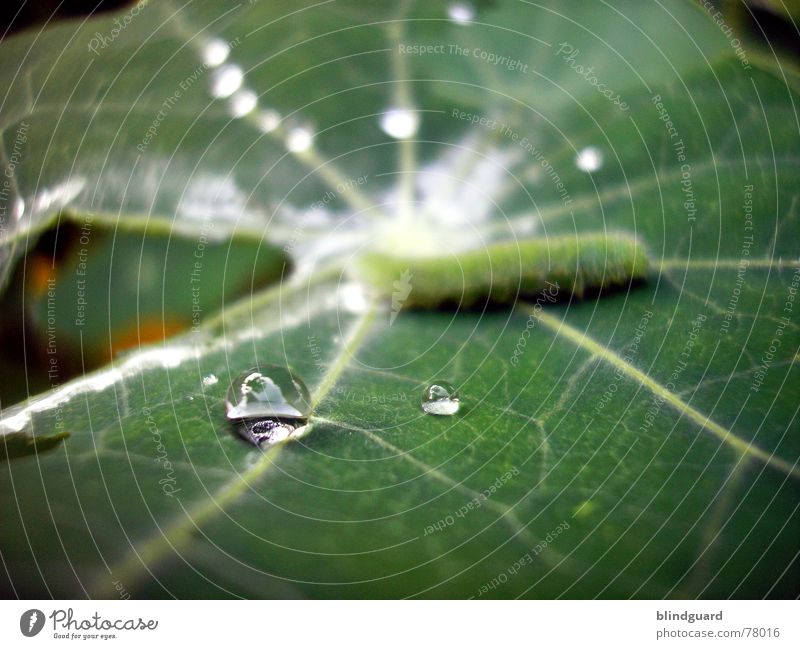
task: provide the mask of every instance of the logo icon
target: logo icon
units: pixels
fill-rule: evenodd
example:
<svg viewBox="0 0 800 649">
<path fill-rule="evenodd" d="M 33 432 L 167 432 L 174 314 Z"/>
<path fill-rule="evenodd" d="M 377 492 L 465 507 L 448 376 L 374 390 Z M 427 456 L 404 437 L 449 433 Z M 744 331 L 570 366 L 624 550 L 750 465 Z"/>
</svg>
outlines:
<svg viewBox="0 0 800 649">
<path fill-rule="evenodd" d="M 412 290 L 411 280 L 413 276 L 407 268 L 401 275 L 399 280 L 393 282 L 392 305 L 390 320 L 390 327 L 394 322 Z"/>
<path fill-rule="evenodd" d="M 45 615 L 41 610 L 35 609 L 30 609 L 22 614 L 20 621 L 20 629 L 23 635 L 30 637 L 36 636 L 42 629 L 45 623 Z"/>
</svg>

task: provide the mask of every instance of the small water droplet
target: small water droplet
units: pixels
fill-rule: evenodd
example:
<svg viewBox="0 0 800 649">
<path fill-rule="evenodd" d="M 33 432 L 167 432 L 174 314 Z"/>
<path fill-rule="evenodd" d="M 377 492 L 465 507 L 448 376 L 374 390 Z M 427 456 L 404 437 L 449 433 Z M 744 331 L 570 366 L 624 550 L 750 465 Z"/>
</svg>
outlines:
<svg viewBox="0 0 800 649">
<path fill-rule="evenodd" d="M 230 46 L 223 39 L 213 38 L 204 47 L 202 53 L 202 59 L 204 64 L 210 67 L 217 67 L 226 61 L 230 53 Z"/>
<path fill-rule="evenodd" d="M 297 126 L 299 127 L 293 127 L 287 134 L 285 143 L 288 150 L 294 153 L 302 152 L 308 150 L 313 145 L 314 133 L 307 127 Z"/>
<path fill-rule="evenodd" d="M 447 11 L 450 19 L 455 22 L 462 25 L 470 24 L 474 20 L 475 14 L 475 10 L 473 6 L 467 3 L 458 2 L 450 4 Z"/>
<path fill-rule="evenodd" d="M 202 379 L 202 385 L 205 387 L 210 387 L 217 384 L 219 380 L 217 376 L 212 373 L 206 376 Z"/>
<path fill-rule="evenodd" d="M 257 118 L 258 128 L 265 133 L 269 133 L 275 130 L 279 126 L 281 119 L 281 115 L 277 111 L 270 109 L 259 111 Z"/>
<path fill-rule="evenodd" d="M 258 99 L 256 93 L 249 89 L 245 88 L 236 92 L 230 97 L 229 102 L 231 113 L 234 118 L 240 118 L 245 116 L 257 107 Z"/>
<path fill-rule="evenodd" d="M 390 108 L 380 116 L 380 128 L 388 135 L 396 139 L 406 139 L 416 134 L 420 121 L 418 112 L 405 108 Z"/>
<path fill-rule="evenodd" d="M 242 70 L 239 66 L 232 64 L 227 64 L 213 71 L 211 78 L 211 93 L 214 97 L 223 99 L 231 96 L 240 88 L 244 80 L 244 74 Z"/>
<path fill-rule="evenodd" d="M 424 392 L 422 400 L 422 408 L 427 414 L 436 415 L 452 415 L 458 412 L 460 405 L 458 393 L 454 386 L 446 382 L 441 381 L 428 385 Z"/>
<path fill-rule="evenodd" d="M 229 388 L 225 403 L 227 415 L 230 420 L 275 418 L 302 419 L 307 418 L 311 410 L 311 399 L 305 384 L 287 366 L 269 365 L 261 368 L 256 368 L 245 371 L 236 378 Z"/>
<path fill-rule="evenodd" d="M 576 157 L 575 164 L 581 170 L 590 173 L 598 170 L 602 167 L 603 161 L 603 155 L 601 150 L 595 147 L 590 146 L 584 148 L 579 151 Z"/>
</svg>

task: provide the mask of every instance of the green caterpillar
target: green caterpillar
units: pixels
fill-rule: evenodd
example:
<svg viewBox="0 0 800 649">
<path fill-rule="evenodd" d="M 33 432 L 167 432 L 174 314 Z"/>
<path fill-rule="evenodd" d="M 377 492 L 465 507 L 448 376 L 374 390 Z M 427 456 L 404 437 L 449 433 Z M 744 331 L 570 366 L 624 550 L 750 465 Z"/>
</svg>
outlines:
<svg viewBox="0 0 800 649">
<path fill-rule="evenodd" d="M 561 236 L 500 243 L 446 257 L 402 257 L 376 252 L 366 253 L 357 262 L 356 274 L 381 296 L 401 301 L 403 307 L 431 308 L 446 303 L 458 303 L 467 306 L 484 297 L 495 302 L 510 302 L 518 296 L 532 295 L 556 284 L 561 298 L 570 295 L 582 297 L 587 290 L 601 290 L 628 285 L 632 280 L 644 279 L 647 269 L 647 258 L 643 245 L 628 233 L 612 232 Z"/>
</svg>

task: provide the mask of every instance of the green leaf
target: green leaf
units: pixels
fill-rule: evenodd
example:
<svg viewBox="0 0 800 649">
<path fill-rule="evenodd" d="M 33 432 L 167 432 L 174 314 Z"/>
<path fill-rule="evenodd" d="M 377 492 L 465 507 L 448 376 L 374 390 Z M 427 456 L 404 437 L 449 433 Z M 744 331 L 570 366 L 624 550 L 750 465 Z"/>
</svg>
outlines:
<svg viewBox="0 0 800 649">
<path fill-rule="evenodd" d="M 75 211 L 98 210 L 127 221 L 150 217 L 186 233 L 193 228 L 178 199 L 200 170 L 234 184 L 253 213 L 241 221 L 294 252 L 299 272 L 285 283 L 223 310 L 196 331 L 112 362 L 111 366 L 3 412 L 2 431 L 34 435 L 73 434 L 53 450 L 0 465 L 0 548 L 8 574 L 2 590 L 22 596 L 115 596 L 120 587 L 139 597 L 797 597 L 799 442 L 797 435 L 798 266 L 798 98 L 773 71 L 744 67 L 717 26 L 693 3 L 595 5 L 506 3 L 481 5 L 472 25 L 453 24 L 443 3 L 403 3 L 400 8 L 336 2 L 302 10 L 294 3 L 257 3 L 235 10 L 209 2 L 171 15 L 169 3 L 148 6 L 87 69 L 86 44 L 94 31 L 109 32 L 109 21 L 56 27 L 34 48 L 42 62 L 21 68 L 44 106 L 68 106 L 66 130 L 15 93 L 19 113 L 52 125 L 31 130 L 31 152 L 55 137 L 55 151 L 31 162 L 50 183 L 80 170 L 105 207 L 101 210 L 83 190 L 69 201 Z M 493 245 L 619 231 L 635 237 L 648 250 L 648 279 L 613 292 L 554 302 L 539 294 L 503 306 L 418 310 L 374 296 L 356 277 L 354 258 L 364 248 L 402 258 L 423 251 L 453 273 L 464 250 L 494 250 Z M 213 33 L 239 43 L 230 51 L 260 103 L 318 129 L 313 148 L 287 154 L 282 131 L 260 137 L 252 118 L 230 119 L 225 103 L 209 100 L 205 78 L 135 162 L 134 150 L 158 106 L 196 60 L 198 47 Z M 303 435 L 262 451 L 234 436 L 222 404 L 229 381 L 245 368 L 270 363 L 288 364 L 310 385 L 315 411 Z M 462 409 L 452 417 L 424 416 L 418 404 L 426 384 L 441 378 L 459 387 Z M 419 135 L 397 142 L 381 133 L 379 113 L 397 105 L 420 108 Z M 458 44 L 468 54 L 399 55 L 399 45 Z M 572 68 L 577 60 L 626 102 L 624 111 Z M 24 62 L 31 35 L 8 42 L 6 55 Z M 528 64 L 527 72 L 473 55 L 475 49 Z M 106 157 L 125 182 L 117 185 L 99 161 Z M 557 52 L 562 42 L 579 51 L 572 62 Z M 6 149 L 17 122 L 4 116 Z M 160 189 L 157 180 L 168 167 L 173 185 Z"/>
</svg>

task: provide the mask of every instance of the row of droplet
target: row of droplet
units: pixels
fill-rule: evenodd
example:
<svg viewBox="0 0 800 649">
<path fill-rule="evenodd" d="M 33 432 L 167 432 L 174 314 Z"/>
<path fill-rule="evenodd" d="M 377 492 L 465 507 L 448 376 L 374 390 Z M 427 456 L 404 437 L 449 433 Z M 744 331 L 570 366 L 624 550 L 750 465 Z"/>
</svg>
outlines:
<svg viewBox="0 0 800 649">
<path fill-rule="evenodd" d="M 259 99 L 257 93 L 244 85 L 245 73 L 239 65 L 228 62 L 231 51 L 230 45 L 222 39 L 213 38 L 206 43 L 202 51 L 202 62 L 212 69 L 210 91 L 213 97 L 227 101 L 232 118 L 242 118 L 250 116 L 257 127 L 265 134 L 275 133 L 281 125 L 282 115 L 273 108 L 259 109 Z M 379 125 L 385 134 L 399 140 L 411 138 L 418 132 L 421 120 L 419 111 L 410 106 L 392 106 L 385 110 L 379 118 Z M 284 144 L 291 153 L 299 153 L 309 150 L 314 144 L 315 133 L 310 126 L 294 124 L 284 133 Z M 586 147 L 578 152 L 575 163 L 580 170 L 591 173 L 601 169 L 603 160 L 601 151 L 595 147 Z M 451 3 L 447 10 L 449 18 L 455 23 L 463 25 L 469 24 L 474 20 L 475 10 L 471 5 L 464 3 Z"/>
<path fill-rule="evenodd" d="M 272 108 L 258 109 L 259 96 L 251 89 L 245 86 L 245 73 L 239 65 L 228 62 L 231 51 L 230 45 L 222 39 L 214 38 L 205 43 L 201 53 L 203 63 L 208 67 L 213 69 L 210 86 L 211 95 L 216 99 L 227 100 L 232 118 L 242 118 L 253 115 L 255 123 L 263 133 L 274 133 L 280 125 L 282 118 L 279 112 Z M 406 139 L 415 135 L 418 130 L 420 122 L 419 112 L 410 107 L 395 106 L 387 109 L 379 118 L 379 125 L 386 134 L 395 139 Z M 314 141 L 314 131 L 308 126 L 295 125 L 287 130 L 284 141 L 285 146 L 289 151 L 297 153 L 310 149 Z M 450 4 L 447 11 L 449 19 L 458 24 L 465 25 L 471 23 L 475 15 L 474 9 L 470 4 L 458 2 Z"/>
<path fill-rule="evenodd" d="M 225 406 L 227 418 L 232 421 L 236 434 L 259 447 L 268 446 L 284 440 L 305 424 L 312 410 L 310 394 L 303 381 L 286 366 L 270 365 L 258 369 L 254 368 L 241 373 L 232 383 L 226 395 Z M 421 400 L 421 408 L 428 414 L 440 416 L 452 415 L 458 412 L 460 405 L 459 395 L 451 384 L 444 382 L 435 382 L 426 387 Z M 218 380 L 213 374 L 203 379 L 204 387 L 214 385 Z"/>
</svg>

